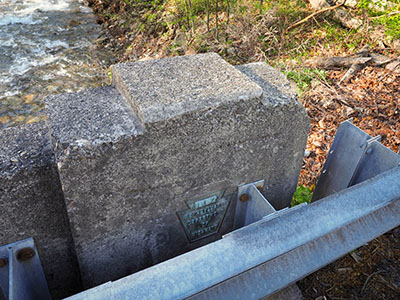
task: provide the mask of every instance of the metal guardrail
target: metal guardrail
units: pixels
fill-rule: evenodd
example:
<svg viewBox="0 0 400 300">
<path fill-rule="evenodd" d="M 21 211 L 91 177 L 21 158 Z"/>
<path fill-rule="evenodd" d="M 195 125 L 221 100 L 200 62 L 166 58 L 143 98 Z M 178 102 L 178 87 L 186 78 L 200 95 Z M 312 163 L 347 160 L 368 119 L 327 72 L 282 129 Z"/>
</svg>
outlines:
<svg viewBox="0 0 400 300">
<path fill-rule="evenodd" d="M 239 187 L 236 205 L 235 230 L 225 236 L 220 240 L 114 282 L 107 283 L 69 298 L 69 300 L 136 299 L 259 299 L 271 295 L 400 224 L 400 156 L 378 143 L 379 137 L 374 139 L 347 121 L 340 125 L 316 189 L 312 204 L 276 211 L 257 189 L 263 181 Z"/>
<path fill-rule="evenodd" d="M 68 298 L 70 300 L 172 299 L 260 299 L 273 294 L 380 235 L 400 225 L 400 156 L 386 148 L 378 142 L 378 138 L 372 138 L 347 121 L 340 125 L 317 186 L 313 203 L 300 205 L 276 211 L 260 191 L 264 181 L 247 184 L 239 187 L 236 199 L 235 230 L 217 241 L 116 281 L 106 283 Z M 35 292 L 40 286 L 45 291 L 43 272 L 37 278 L 40 284 L 34 287 Z M 33 285 L 19 284 L 18 290 L 31 290 Z M 25 275 L 29 278 L 20 282 L 32 282 L 32 274 L 23 269 Z M 10 251 L 11 258 L 18 257 L 18 252 Z M 35 268 L 39 267 L 37 255 L 32 258 L 37 259 Z M 29 297 L 9 299 L 38 299 Z M 11 295 L 11 288 L 6 290 L 7 295 Z M 0 285 L 4 291 L 4 283 L 0 282 Z M 46 293 L 42 299 L 48 299 Z M 10 287 L 14 284 L 11 279 Z"/>
<path fill-rule="evenodd" d="M 312 202 L 371 178 L 400 164 L 400 156 L 384 146 L 380 142 L 380 136 L 372 137 L 367 134 L 355 126 L 349 120 L 340 124 L 331 147 L 312 197 Z"/>
<path fill-rule="evenodd" d="M 32 238 L 27 239 L 0 247 L 0 299 L 2 298 L 9 300 L 50 300 L 51 298 L 36 248 Z"/>
<path fill-rule="evenodd" d="M 220 240 L 116 281 L 107 283 L 68 298 L 69 300 L 163 299 L 259 299 L 270 295 L 291 284 L 400 224 L 400 166 L 373 178 L 308 205 L 286 210 L 251 224 L 229 234 Z"/>
</svg>

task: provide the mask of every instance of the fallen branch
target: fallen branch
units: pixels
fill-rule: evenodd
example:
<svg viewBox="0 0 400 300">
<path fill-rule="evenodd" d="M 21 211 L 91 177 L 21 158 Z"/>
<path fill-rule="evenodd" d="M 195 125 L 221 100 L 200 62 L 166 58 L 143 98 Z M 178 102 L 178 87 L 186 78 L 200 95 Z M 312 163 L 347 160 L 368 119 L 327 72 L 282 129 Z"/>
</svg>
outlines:
<svg viewBox="0 0 400 300">
<path fill-rule="evenodd" d="M 353 54 L 343 57 L 318 57 L 305 61 L 305 66 L 323 69 L 336 69 L 349 68 L 342 78 L 339 80 L 339 85 L 350 80 L 354 75 L 368 65 L 378 67 L 384 67 L 386 64 L 386 69 L 392 72 L 400 73 L 400 58 L 391 58 L 387 56 L 379 54 L 371 53 L 369 45 L 364 45 L 357 53 Z"/>
<path fill-rule="evenodd" d="M 339 82 L 339 84 L 346 82 L 352 78 L 354 74 L 361 70 L 365 67 L 365 64 L 353 64 L 341 79 Z"/>
<path fill-rule="evenodd" d="M 372 57 L 372 62 L 374 66 L 381 66 L 389 63 L 395 60 L 395 59 L 388 57 L 387 56 L 378 54 L 370 53 L 370 57 Z"/>
<path fill-rule="evenodd" d="M 360 57 L 366 57 L 370 56 L 370 48 L 368 44 L 364 45 L 360 50 L 360 51 L 354 54 L 347 56 L 350 57 L 355 57 L 353 56 Z"/>
<path fill-rule="evenodd" d="M 395 60 L 386 65 L 386 69 L 390 71 L 390 72 L 394 72 L 400 65 L 400 58 L 399 58 Z"/>
<path fill-rule="evenodd" d="M 339 84 L 341 84 L 351 79 L 355 74 L 361 70 L 366 66 L 365 63 L 355 63 L 351 65 L 349 69 L 341 79 L 339 82 Z M 366 57 L 371 56 L 369 45 L 364 45 L 362 49 L 357 53 L 359 57 Z M 371 58 L 371 62 L 372 61 L 375 59 L 373 57 L 369 57 Z M 378 56 L 375 57 L 378 59 Z"/>
<path fill-rule="evenodd" d="M 355 64 L 364 64 L 372 60 L 372 57 L 331 57 L 327 58 L 321 57 L 320 58 L 316 58 L 308 60 L 304 63 L 309 66 L 327 69 L 341 68 L 346 67 L 350 67 Z"/>
<path fill-rule="evenodd" d="M 343 3 L 337 5 L 322 9 L 318 11 L 313 13 L 302 20 L 288 27 L 288 31 L 299 25 L 300 25 L 306 22 L 310 19 L 320 14 L 328 11 L 333 10 L 339 7 L 344 5 L 344 1 Z"/>
</svg>

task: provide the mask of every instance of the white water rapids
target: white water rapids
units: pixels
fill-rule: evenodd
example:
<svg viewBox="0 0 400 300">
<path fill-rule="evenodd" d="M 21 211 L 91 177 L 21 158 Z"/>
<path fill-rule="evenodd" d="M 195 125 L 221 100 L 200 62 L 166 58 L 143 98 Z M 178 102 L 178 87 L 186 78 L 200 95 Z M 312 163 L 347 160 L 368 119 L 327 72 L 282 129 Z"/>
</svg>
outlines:
<svg viewBox="0 0 400 300">
<path fill-rule="evenodd" d="M 29 123 L 44 118 L 43 105 L 43 99 L 46 94 L 75 91 L 90 87 L 99 86 L 106 78 L 104 71 L 109 64 L 109 54 L 96 49 L 93 44 L 100 34 L 100 28 L 91 10 L 78 0 L 0 0 L 0 128 L 23 123 Z"/>
</svg>

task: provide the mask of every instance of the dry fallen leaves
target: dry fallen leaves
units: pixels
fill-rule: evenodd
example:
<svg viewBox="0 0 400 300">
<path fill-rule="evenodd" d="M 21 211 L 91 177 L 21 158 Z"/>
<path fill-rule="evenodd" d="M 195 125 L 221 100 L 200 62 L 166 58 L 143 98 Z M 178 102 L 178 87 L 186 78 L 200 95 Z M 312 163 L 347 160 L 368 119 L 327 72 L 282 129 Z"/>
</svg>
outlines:
<svg viewBox="0 0 400 300">
<path fill-rule="evenodd" d="M 322 167 L 338 126 L 344 120 L 352 118 L 354 124 L 372 136 L 381 135 L 383 144 L 394 151 L 398 151 L 400 147 L 400 74 L 381 68 L 369 66 L 362 70 L 347 83 L 338 84 L 345 71 L 328 71 L 328 83 L 320 82 L 317 87 L 307 92 L 301 100 L 307 111 L 311 124 L 310 132 L 307 144 L 307 149 L 311 154 L 304 158 L 303 167 L 301 171 L 299 184 L 310 186 L 315 183 Z"/>
</svg>

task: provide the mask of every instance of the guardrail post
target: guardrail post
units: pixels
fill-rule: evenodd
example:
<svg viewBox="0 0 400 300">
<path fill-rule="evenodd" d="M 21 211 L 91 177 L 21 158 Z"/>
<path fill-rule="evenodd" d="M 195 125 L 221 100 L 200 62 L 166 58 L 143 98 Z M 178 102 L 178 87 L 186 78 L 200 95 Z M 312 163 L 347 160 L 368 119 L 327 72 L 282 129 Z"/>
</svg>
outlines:
<svg viewBox="0 0 400 300">
<path fill-rule="evenodd" d="M 0 294 L 2 290 L 5 300 L 50 300 L 52 299 L 49 292 L 47 284 L 36 248 L 32 238 L 28 238 L 28 239 L 16 242 L 8 245 L 0 246 Z"/>
</svg>

